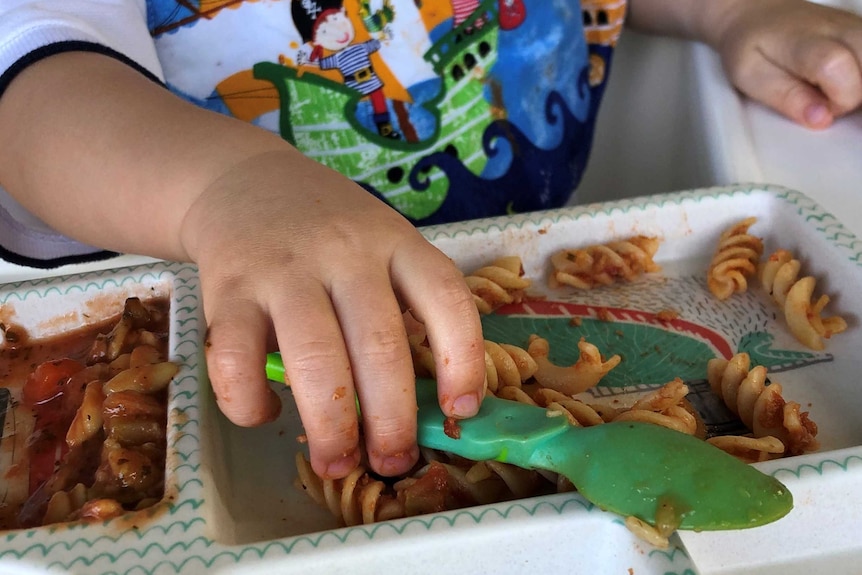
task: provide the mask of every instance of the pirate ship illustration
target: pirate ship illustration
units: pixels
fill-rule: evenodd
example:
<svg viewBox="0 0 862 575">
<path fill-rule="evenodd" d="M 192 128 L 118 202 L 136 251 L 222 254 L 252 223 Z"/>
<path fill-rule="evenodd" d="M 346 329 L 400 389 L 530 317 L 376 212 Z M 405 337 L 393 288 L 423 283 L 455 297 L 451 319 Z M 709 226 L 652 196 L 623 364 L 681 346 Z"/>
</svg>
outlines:
<svg viewBox="0 0 862 575">
<path fill-rule="evenodd" d="M 583 0 L 581 4 L 584 30 L 587 41 L 590 45 L 600 45 L 615 46 L 622 32 L 626 10 L 626 0 Z"/>
<path fill-rule="evenodd" d="M 376 192 L 392 205 L 415 219 L 421 219 L 435 212 L 446 198 L 449 183 L 445 173 L 427 161 L 429 155 L 444 154 L 455 157 L 473 174 L 481 174 L 488 158 L 483 149 L 483 131 L 476 126 L 486 126 L 495 119 L 495 111 L 485 94 L 484 76 L 495 64 L 497 52 L 499 4 L 497 0 L 484 0 L 472 14 L 438 39 L 424 56 L 439 76 L 439 87 L 435 95 L 421 104 L 424 112 L 436 115 L 434 134 L 418 141 L 414 138 L 392 138 L 389 132 L 361 124 L 358 107 L 369 104 L 362 93 L 344 84 L 274 62 L 262 62 L 253 67 L 254 78 L 270 82 L 278 90 L 280 105 L 280 132 L 283 137 L 315 159 Z M 409 133 L 409 118 L 403 103 L 390 102 L 385 116 L 378 108 L 373 113 L 378 126 L 391 122 L 392 128 L 400 134 Z"/>
<path fill-rule="evenodd" d="M 209 94 L 200 89 L 197 78 L 167 78 L 169 89 L 198 105 L 278 132 L 306 155 L 342 173 L 400 211 L 417 225 L 535 210 L 563 203 L 580 181 L 587 161 L 601 88 L 589 83 L 589 66 L 562 66 L 553 74 L 529 76 L 546 62 L 541 42 L 548 38 L 565 38 L 574 14 L 518 0 L 374 0 L 282 0 L 266 8 L 256 0 L 196 0 L 158 3 L 148 21 L 153 38 L 175 50 L 203 28 L 217 30 L 218 19 L 259 19 L 278 14 L 272 33 L 284 41 L 262 42 L 253 52 L 233 51 L 228 43 L 206 56 L 208 63 L 225 71 Z M 335 34 L 321 41 L 318 21 L 326 11 L 344 14 L 328 16 L 353 27 L 353 39 L 342 49 Z M 570 57 L 582 58 L 580 41 L 559 43 L 563 61 Z M 349 69 L 348 54 L 364 62 Z M 307 20 L 295 17 L 294 10 L 306 12 Z"/>
<path fill-rule="evenodd" d="M 584 31 L 587 42 L 590 48 L 590 84 L 595 87 L 603 85 L 609 73 L 610 52 L 616 45 L 622 32 L 626 11 L 626 0 L 582 0 L 581 5 Z"/>
</svg>

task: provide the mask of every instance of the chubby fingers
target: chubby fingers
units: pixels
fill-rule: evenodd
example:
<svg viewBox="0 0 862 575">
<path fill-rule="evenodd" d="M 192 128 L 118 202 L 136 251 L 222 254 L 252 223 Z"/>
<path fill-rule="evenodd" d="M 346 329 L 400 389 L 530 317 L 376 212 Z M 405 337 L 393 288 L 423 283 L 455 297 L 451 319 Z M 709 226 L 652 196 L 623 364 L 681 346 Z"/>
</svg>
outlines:
<svg viewBox="0 0 862 575">
<path fill-rule="evenodd" d="M 397 252 L 393 260 L 393 280 L 398 288 L 402 301 L 408 305 L 413 316 L 424 324 L 434 358 L 440 407 L 447 416 L 465 418 L 475 415 L 483 398 L 485 377 L 484 347 L 481 322 L 475 303 L 461 273 L 449 258 L 420 237 Z"/>
<path fill-rule="evenodd" d="M 291 383 L 291 388 L 306 433 L 312 466 L 317 475 L 326 479 L 343 478 L 360 463 L 359 434 L 352 370 L 339 323 L 328 294 L 322 285 L 316 284 L 294 292 L 289 296 L 272 302 L 271 314 L 285 368 L 285 376 Z"/>
<path fill-rule="evenodd" d="M 857 108 L 862 102 L 862 69 L 860 65 L 862 53 L 856 53 L 850 45 L 838 40 L 819 37 L 810 37 L 796 44 L 796 56 L 793 62 L 788 63 L 790 72 L 820 91 L 828 102 L 829 111 L 838 116 Z M 811 118 L 812 110 L 803 108 L 803 115 L 807 120 L 816 119 L 816 114 Z"/>
<path fill-rule="evenodd" d="M 273 420 L 278 417 L 281 407 L 280 399 L 270 387 L 261 368 L 266 352 L 266 330 L 260 327 L 269 324 L 269 320 L 261 308 L 253 300 L 230 297 L 223 291 L 208 292 L 205 302 L 209 328 L 205 344 L 205 353 L 208 373 L 219 408 L 228 419 L 240 426 L 256 426 Z"/>
<path fill-rule="evenodd" d="M 353 270 L 344 270 L 331 282 L 330 293 L 347 347 L 353 371 L 353 376 L 362 412 L 362 422 L 369 464 L 381 475 L 390 476 L 405 473 L 416 463 L 419 454 L 416 439 L 417 417 L 414 368 L 399 304 L 392 289 L 392 283 L 385 268 L 373 268 L 361 266 Z"/>
<path fill-rule="evenodd" d="M 835 118 L 854 110 L 862 104 L 862 41 L 856 50 L 853 45 L 840 40 L 821 36 L 809 36 L 796 42 L 792 50 L 763 51 L 764 59 L 739 82 L 739 87 L 749 95 L 765 103 L 796 122 L 813 129 L 821 129 L 830 126 Z"/>
</svg>

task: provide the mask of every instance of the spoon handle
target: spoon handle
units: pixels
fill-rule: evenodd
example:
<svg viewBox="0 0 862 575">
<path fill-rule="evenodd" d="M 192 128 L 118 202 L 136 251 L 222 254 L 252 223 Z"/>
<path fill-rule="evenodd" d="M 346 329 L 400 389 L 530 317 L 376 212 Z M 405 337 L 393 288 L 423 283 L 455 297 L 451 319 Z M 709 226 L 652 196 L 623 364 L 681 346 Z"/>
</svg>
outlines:
<svg viewBox="0 0 862 575">
<path fill-rule="evenodd" d="M 427 379 L 417 379 L 416 386 L 418 409 L 418 443 L 426 447 L 448 451 L 466 458 L 476 460 L 492 459 L 530 468 L 529 463 L 538 447 L 565 433 L 571 427 L 564 417 L 549 417 L 545 410 L 490 396 L 484 398 L 478 414 L 466 420 L 447 420 L 439 407 L 435 381 Z"/>
<path fill-rule="evenodd" d="M 285 373 L 285 367 L 281 356 L 279 352 L 275 352 L 267 354 L 267 360 L 265 365 L 266 375 L 269 380 L 284 383 L 288 385 L 290 383 L 286 380 Z"/>
</svg>

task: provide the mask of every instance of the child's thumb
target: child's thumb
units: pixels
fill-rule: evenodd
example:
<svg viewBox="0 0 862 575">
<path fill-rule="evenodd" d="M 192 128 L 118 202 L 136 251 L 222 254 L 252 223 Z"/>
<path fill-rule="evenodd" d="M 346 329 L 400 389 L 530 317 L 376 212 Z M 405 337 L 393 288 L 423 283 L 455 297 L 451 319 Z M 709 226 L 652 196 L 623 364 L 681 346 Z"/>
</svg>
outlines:
<svg viewBox="0 0 862 575">
<path fill-rule="evenodd" d="M 737 87 L 747 96 L 768 106 L 793 121 L 810 129 L 825 129 L 831 125 L 835 117 L 829 99 L 817 88 L 806 81 L 777 66 L 764 62 L 758 74 L 751 74 L 744 78 L 737 79 Z"/>
</svg>

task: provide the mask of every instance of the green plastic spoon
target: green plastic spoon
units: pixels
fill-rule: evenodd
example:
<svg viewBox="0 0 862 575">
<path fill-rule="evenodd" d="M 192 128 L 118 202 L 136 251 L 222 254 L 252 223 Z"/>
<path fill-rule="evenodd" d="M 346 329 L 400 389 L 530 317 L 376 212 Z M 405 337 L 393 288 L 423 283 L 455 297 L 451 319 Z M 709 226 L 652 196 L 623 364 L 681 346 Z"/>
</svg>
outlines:
<svg viewBox="0 0 862 575">
<path fill-rule="evenodd" d="M 633 422 L 618 422 L 588 427 L 574 427 L 563 417 L 549 417 L 546 409 L 492 397 L 485 397 L 477 416 L 458 422 L 459 438 L 451 437 L 444 432 L 445 417 L 439 407 L 435 381 L 419 378 L 416 385 L 418 412 L 418 443 L 423 446 L 447 451 L 472 460 L 496 460 L 529 469 L 542 469 L 563 474 L 575 485 L 581 495 L 602 509 L 626 516 L 635 516 L 655 526 L 657 514 L 682 529 L 709 530 L 749 528 L 775 521 L 788 513 L 793 505 L 791 493 L 782 483 L 701 440 L 657 425 Z M 284 372 L 279 354 L 269 354 L 267 365 L 268 378 L 284 382 Z"/>
</svg>

